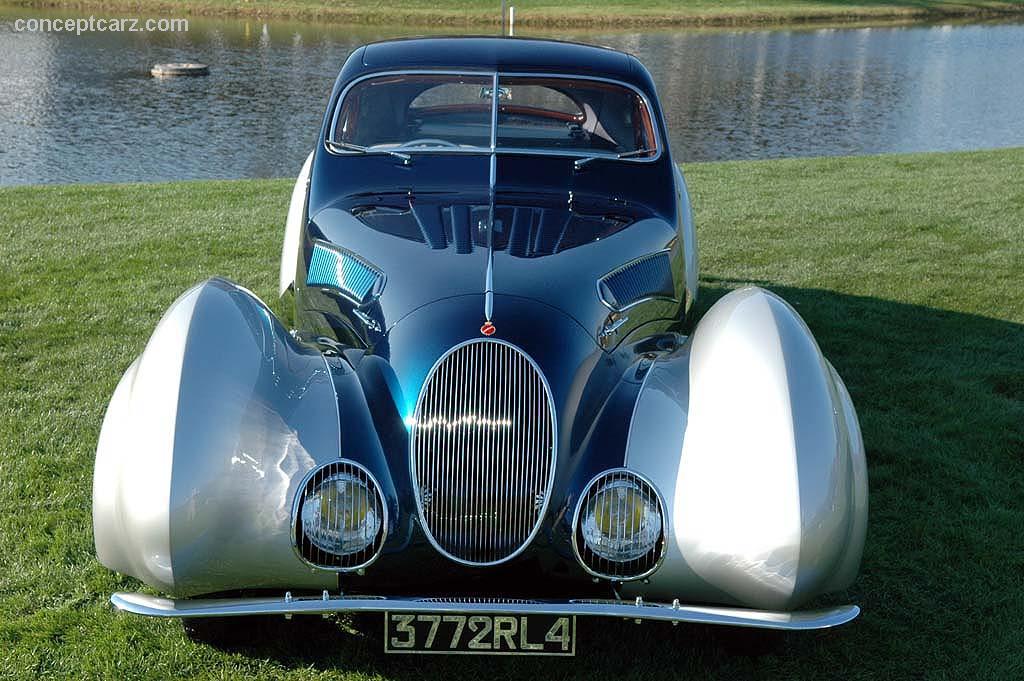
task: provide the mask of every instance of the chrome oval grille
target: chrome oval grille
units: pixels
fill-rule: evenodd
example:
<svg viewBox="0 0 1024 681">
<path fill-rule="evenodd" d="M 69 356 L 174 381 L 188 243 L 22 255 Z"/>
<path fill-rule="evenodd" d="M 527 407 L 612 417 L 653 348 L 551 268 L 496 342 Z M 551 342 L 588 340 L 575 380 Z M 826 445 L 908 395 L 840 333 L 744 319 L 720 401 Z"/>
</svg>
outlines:
<svg viewBox="0 0 1024 681">
<path fill-rule="evenodd" d="M 429 373 L 419 397 L 411 431 L 411 466 L 422 528 L 436 548 L 454 561 L 472 565 L 490 565 L 508 560 L 523 550 L 538 530 L 551 493 L 557 436 L 554 409 L 550 389 L 532 359 L 507 342 L 481 338 L 457 346 L 444 355 Z"/>
<path fill-rule="evenodd" d="M 647 577 L 657 569 L 664 555 L 667 524 L 663 502 L 652 484 L 639 475 L 625 469 L 617 469 L 597 475 L 587 486 L 577 506 L 574 522 L 573 545 L 578 559 L 585 569 L 594 576 L 618 581 L 630 581 Z M 584 514 L 591 510 L 600 492 L 620 482 L 629 483 L 644 503 L 656 507 L 660 516 L 658 527 L 647 528 L 631 514 L 621 513 L 616 514 L 621 524 L 616 525 L 616 535 L 628 540 L 647 530 L 658 535 L 653 547 L 642 555 L 630 560 L 613 560 L 600 555 L 588 546 L 583 536 Z M 619 510 L 626 510 L 620 506 Z"/>
</svg>

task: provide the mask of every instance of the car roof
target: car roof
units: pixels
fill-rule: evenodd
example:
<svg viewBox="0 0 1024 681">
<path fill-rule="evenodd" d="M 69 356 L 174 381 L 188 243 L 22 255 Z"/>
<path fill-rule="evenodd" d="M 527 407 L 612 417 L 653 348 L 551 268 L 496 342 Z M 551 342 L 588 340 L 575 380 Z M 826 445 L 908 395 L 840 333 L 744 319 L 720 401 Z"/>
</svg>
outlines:
<svg viewBox="0 0 1024 681">
<path fill-rule="evenodd" d="M 459 69 L 516 72 L 540 72 L 599 76 L 624 82 L 648 91 L 650 81 L 645 69 L 632 56 L 609 48 L 552 40 L 494 37 L 432 37 L 394 40 L 371 43 L 363 49 L 360 64 L 362 73 L 352 73 L 352 77 L 375 71 L 413 69 Z"/>
</svg>

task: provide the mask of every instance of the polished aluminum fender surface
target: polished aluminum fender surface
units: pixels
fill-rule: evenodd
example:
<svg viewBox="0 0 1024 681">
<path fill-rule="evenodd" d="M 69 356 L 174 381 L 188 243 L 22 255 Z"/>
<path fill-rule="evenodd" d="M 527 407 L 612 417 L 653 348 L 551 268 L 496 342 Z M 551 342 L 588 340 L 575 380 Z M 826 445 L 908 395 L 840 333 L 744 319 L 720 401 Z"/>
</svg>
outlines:
<svg viewBox="0 0 1024 681">
<path fill-rule="evenodd" d="M 339 456 L 339 419 L 332 377 L 321 353 L 301 347 L 253 294 L 223 279 L 210 279 L 185 292 L 166 312 L 140 356 L 129 368 L 118 385 L 105 416 L 97 448 L 93 496 L 93 517 L 97 557 L 107 567 L 133 576 L 164 592 L 184 596 L 248 587 L 330 588 L 337 585 L 333 573 L 312 571 L 292 550 L 291 509 L 298 485 L 308 471 Z"/>
<path fill-rule="evenodd" d="M 699 249 L 688 190 L 682 171 L 678 165 L 673 165 L 679 225 L 678 231 L 682 239 L 684 252 L 685 294 L 685 311 L 689 313 L 697 299 L 699 284 Z"/>
<path fill-rule="evenodd" d="M 862 553 L 867 521 L 867 477 L 864 450 L 856 415 L 845 386 L 821 353 L 810 332 L 795 310 L 774 294 L 755 287 L 731 292 L 714 304 L 679 351 L 652 366 L 644 382 L 632 417 L 625 464 L 650 479 L 664 495 L 669 522 L 664 563 L 647 584 L 625 585 L 625 594 L 724 603 L 774 610 L 790 610 L 823 593 L 846 588 L 856 575 Z"/>
<path fill-rule="evenodd" d="M 310 152 L 301 168 L 292 192 L 286 220 L 279 271 L 279 295 L 283 296 L 288 289 L 293 286 L 295 278 L 303 225 L 306 212 L 306 204 L 313 158 L 313 152 Z"/>
</svg>

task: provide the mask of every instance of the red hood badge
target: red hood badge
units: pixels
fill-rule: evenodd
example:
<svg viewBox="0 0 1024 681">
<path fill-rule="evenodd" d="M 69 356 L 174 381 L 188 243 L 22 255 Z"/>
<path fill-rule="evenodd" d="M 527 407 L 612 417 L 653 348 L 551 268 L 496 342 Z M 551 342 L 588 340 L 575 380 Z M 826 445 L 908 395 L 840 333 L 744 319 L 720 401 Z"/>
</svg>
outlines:
<svg viewBox="0 0 1024 681">
<path fill-rule="evenodd" d="M 488 320 L 481 326 L 480 331 L 484 336 L 492 336 L 496 332 L 496 328 L 492 322 Z"/>
</svg>

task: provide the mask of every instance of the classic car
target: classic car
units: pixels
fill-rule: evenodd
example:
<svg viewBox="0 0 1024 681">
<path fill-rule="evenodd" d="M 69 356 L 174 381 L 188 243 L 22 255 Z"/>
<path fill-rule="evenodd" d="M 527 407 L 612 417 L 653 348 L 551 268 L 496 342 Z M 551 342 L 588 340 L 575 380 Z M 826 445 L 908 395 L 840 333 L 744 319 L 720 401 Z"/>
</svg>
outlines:
<svg viewBox="0 0 1024 681">
<path fill-rule="evenodd" d="M 832 627 L 857 617 L 857 605 L 806 605 L 822 595 L 847 589 L 858 572 L 866 530 L 867 488 L 864 448 L 851 397 L 796 311 L 772 292 L 756 287 L 733 289 L 693 320 L 698 292 L 697 245 L 685 181 L 669 150 L 665 121 L 650 74 L 635 57 L 610 49 L 544 40 L 500 38 L 434 38 L 380 42 L 356 49 L 339 72 L 315 145 L 294 185 L 280 259 L 281 319 L 250 291 L 225 279 L 210 279 L 185 292 L 169 309 L 112 396 L 98 441 L 93 498 L 96 552 L 103 565 L 141 580 L 150 590 L 112 595 L 116 608 L 143 615 L 185 619 L 371 613 L 383 620 L 387 651 L 573 654 L 577 616 L 799 630 Z"/>
</svg>

